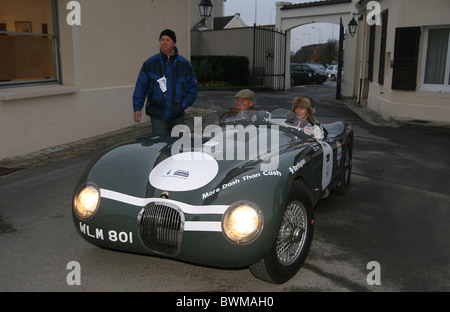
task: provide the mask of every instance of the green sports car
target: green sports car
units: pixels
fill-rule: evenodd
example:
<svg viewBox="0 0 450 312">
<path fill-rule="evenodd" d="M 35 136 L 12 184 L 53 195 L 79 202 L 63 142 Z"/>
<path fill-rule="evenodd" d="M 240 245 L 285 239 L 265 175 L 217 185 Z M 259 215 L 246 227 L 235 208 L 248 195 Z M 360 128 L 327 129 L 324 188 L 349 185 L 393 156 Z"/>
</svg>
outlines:
<svg viewBox="0 0 450 312">
<path fill-rule="evenodd" d="M 292 112 L 282 109 L 271 111 L 245 111 L 212 125 L 202 127 L 200 118 L 195 119 L 193 131 L 186 126 L 176 126 L 170 135 L 144 137 L 113 147 L 92 161 L 82 173 L 73 196 L 73 216 L 75 227 L 82 237 L 94 244 L 116 250 L 175 259 L 196 264 L 225 268 L 249 266 L 251 271 L 256 277 L 271 283 L 284 283 L 296 274 L 306 259 L 312 240 L 314 227 L 313 208 L 333 191 L 345 193 L 350 183 L 352 160 L 353 130 L 345 121 L 317 126 L 296 118 Z M 323 136 L 316 135 L 319 126 Z"/>
</svg>

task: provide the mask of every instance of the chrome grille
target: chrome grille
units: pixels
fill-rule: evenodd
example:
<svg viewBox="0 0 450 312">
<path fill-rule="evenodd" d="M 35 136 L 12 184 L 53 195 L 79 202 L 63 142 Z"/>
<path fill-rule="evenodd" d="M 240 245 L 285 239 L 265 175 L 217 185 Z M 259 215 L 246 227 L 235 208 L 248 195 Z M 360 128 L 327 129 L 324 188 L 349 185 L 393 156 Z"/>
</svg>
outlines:
<svg viewBox="0 0 450 312">
<path fill-rule="evenodd" d="M 166 204 L 156 203 L 152 202 L 144 207 L 139 214 L 138 219 L 138 223 L 139 233 L 142 240 L 146 247 L 156 252 L 168 255 L 176 255 L 180 252 L 183 231 L 184 227 L 184 215 L 175 207 L 170 206 Z"/>
</svg>

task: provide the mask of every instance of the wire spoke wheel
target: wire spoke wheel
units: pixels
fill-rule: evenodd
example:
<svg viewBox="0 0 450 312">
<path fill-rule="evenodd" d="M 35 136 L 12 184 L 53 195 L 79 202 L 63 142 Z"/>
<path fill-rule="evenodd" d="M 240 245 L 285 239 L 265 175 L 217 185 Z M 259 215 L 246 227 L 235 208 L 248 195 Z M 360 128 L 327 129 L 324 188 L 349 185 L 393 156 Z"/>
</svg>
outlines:
<svg viewBox="0 0 450 312">
<path fill-rule="evenodd" d="M 278 235 L 275 245 L 276 253 L 278 259 L 282 265 L 290 265 L 297 259 L 304 245 L 307 232 L 307 224 L 306 209 L 302 203 L 298 201 L 293 201 L 288 206 L 285 211 Z"/>
<path fill-rule="evenodd" d="M 352 166 L 352 157 L 351 152 L 349 149 L 346 153 L 345 157 L 344 168 L 344 181 L 347 185 L 351 182 L 350 181 Z"/>
<path fill-rule="evenodd" d="M 313 218 L 313 207 L 307 190 L 301 182 L 295 182 L 291 187 L 283 214 L 280 218 L 281 222 L 273 246 L 264 258 L 249 266 L 252 273 L 258 278 L 271 283 L 280 284 L 284 283 L 294 276 L 299 270 L 307 257 L 312 240 L 314 223 Z"/>
</svg>

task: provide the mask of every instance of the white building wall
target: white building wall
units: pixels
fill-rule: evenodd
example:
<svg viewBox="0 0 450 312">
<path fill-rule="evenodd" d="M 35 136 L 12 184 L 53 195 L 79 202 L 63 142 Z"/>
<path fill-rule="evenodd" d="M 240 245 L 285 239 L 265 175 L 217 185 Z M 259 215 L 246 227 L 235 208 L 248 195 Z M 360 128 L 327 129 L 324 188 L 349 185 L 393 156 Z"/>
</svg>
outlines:
<svg viewBox="0 0 450 312">
<path fill-rule="evenodd" d="M 360 64 L 361 68 L 361 76 L 364 81 L 362 93 L 363 97 L 362 104 L 376 112 L 386 119 L 392 118 L 403 119 L 415 119 L 427 121 L 450 122 L 450 91 L 429 91 L 423 83 L 426 53 L 426 32 L 428 28 L 439 26 L 450 27 L 450 20 L 448 16 L 450 9 L 450 0 L 432 0 L 428 1 L 414 0 L 386 0 L 380 2 L 381 11 L 389 9 L 384 85 L 379 85 L 378 80 L 381 26 L 377 26 L 375 44 L 374 71 L 373 82 L 367 82 L 367 65 L 368 54 L 367 50 L 369 29 L 366 23 L 359 23 L 364 28 L 360 30 L 360 47 L 365 46 Z M 417 87 L 415 91 L 392 90 L 393 69 L 390 64 L 394 62 L 395 38 L 395 30 L 399 27 L 417 27 L 421 27 L 417 80 Z"/>
<path fill-rule="evenodd" d="M 293 4 L 290 2 L 277 2 L 277 17 L 276 26 L 277 30 L 287 33 L 287 42 L 290 43 L 290 30 L 296 27 L 307 24 L 325 22 L 331 23 L 339 25 L 341 17 L 344 27 L 346 28 L 353 16 L 352 14 L 357 12 L 355 5 L 358 1 L 354 0 L 347 3 L 331 4 L 289 9 L 281 9 L 286 5 Z M 357 38 L 352 38 L 347 32 L 344 43 L 344 67 L 345 74 L 342 80 L 342 95 L 348 97 L 356 96 L 358 88 L 356 81 L 357 70 L 355 66 L 355 62 L 357 47 Z M 286 53 L 286 72 L 289 72 L 290 49 L 288 48 Z M 287 74 L 285 84 L 288 89 L 290 85 L 289 78 Z"/>
<path fill-rule="evenodd" d="M 0 88 L 0 159 L 11 157 L 105 133 L 133 125 L 132 95 L 137 76 L 143 62 L 152 55 L 159 52 L 159 33 L 166 28 L 174 30 L 177 35 L 177 45 L 181 55 L 190 58 L 190 31 L 189 24 L 190 0 L 172 0 L 158 1 L 136 0 L 79 0 L 81 8 L 81 26 L 69 26 L 66 22 L 66 17 L 69 12 L 66 8 L 67 0 L 58 0 L 58 8 L 60 35 L 60 50 L 62 74 L 62 85 L 41 85 L 22 87 Z"/>
</svg>

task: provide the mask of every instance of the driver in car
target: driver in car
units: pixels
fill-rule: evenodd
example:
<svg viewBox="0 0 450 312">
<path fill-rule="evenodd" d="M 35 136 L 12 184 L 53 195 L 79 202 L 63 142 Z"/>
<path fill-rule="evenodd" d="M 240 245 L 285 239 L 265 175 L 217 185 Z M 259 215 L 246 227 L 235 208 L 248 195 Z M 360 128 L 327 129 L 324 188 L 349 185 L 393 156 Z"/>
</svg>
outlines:
<svg viewBox="0 0 450 312">
<path fill-rule="evenodd" d="M 235 102 L 236 104 L 235 110 L 237 108 L 238 111 L 251 110 L 256 110 L 255 106 L 254 105 L 254 92 L 248 89 L 244 89 L 240 91 L 234 96 L 236 100 Z"/>
<path fill-rule="evenodd" d="M 228 108 L 229 110 L 225 112 L 220 116 L 219 120 L 225 118 L 231 117 L 235 117 L 237 116 L 239 112 L 243 111 L 252 110 L 256 110 L 255 106 L 254 105 L 254 92 L 249 89 L 243 89 L 236 93 L 234 97 L 235 97 L 235 104 L 237 105 Z"/>
</svg>

